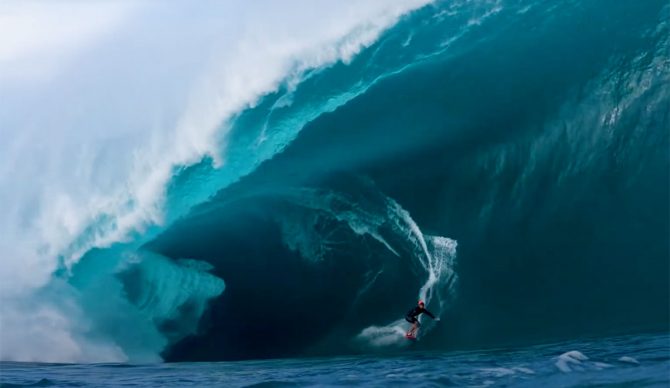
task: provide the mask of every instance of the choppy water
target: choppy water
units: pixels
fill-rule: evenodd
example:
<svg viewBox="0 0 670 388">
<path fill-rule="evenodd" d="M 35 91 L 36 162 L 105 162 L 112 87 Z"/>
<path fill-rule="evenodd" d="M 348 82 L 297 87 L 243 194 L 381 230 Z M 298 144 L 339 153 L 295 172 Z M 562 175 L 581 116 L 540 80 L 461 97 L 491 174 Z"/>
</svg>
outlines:
<svg viewBox="0 0 670 388">
<path fill-rule="evenodd" d="M 670 385 L 670 337 L 666 334 L 634 335 L 612 338 L 582 340 L 523 348 L 448 352 L 408 352 L 393 354 L 325 358 L 265 360 L 261 361 L 183 363 L 168 363 L 148 365 L 104 364 L 58 364 L 2 363 L 1 387 L 22 386 L 181 386 L 374 386 L 519 386 L 523 387 L 548 386 L 615 386 L 664 387 Z"/>
</svg>

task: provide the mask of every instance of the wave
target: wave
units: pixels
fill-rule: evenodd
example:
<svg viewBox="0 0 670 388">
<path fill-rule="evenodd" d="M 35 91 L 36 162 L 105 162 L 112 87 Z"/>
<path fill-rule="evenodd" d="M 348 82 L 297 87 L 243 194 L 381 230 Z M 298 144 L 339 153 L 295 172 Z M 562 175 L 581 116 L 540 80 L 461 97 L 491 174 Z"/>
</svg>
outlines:
<svg viewBox="0 0 670 388">
<path fill-rule="evenodd" d="M 1 359 L 36 361 L 99 361 L 209 360 L 394 350 L 405 345 L 400 317 L 420 297 L 443 319 L 439 325 L 426 324 L 420 346 L 438 349 L 499 344 L 608 331 L 667 328 L 668 219 L 667 155 L 670 70 L 667 60 L 669 7 L 661 1 L 634 4 L 479 1 L 390 4 L 375 3 L 320 9 L 321 18 L 286 14 L 297 25 L 286 30 L 254 6 L 239 16 L 241 25 L 267 25 L 267 31 L 243 33 L 224 45 L 210 41 L 227 30 L 202 19 L 207 13 L 227 15 L 226 7 L 207 3 L 185 19 L 169 19 L 195 35 L 187 64 L 154 42 L 148 57 L 166 59 L 166 68 L 177 71 L 165 88 L 174 100 L 157 102 L 168 114 L 138 115 L 126 105 L 88 138 L 74 124 L 75 113 L 58 115 L 53 128 L 70 128 L 73 139 L 93 139 L 80 148 L 67 141 L 52 145 L 54 160 L 43 154 L 2 179 L 17 184 L 4 200 L 12 206 L 1 228 L 13 241 L 3 242 L 2 310 L 3 340 Z M 28 132 L 4 147 L 16 156 L 24 145 L 36 153 L 44 147 Z M 111 72 L 125 82 L 113 92 L 135 104 L 127 82 L 136 79 L 122 72 Z M 127 20 L 133 36 L 153 37 L 155 26 L 142 27 Z M 45 177 L 47 190 L 23 181 L 30 176 Z M 98 69 L 81 57 L 71 71 Z M 73 93 L 84 96 L 102 86 L 94 83 L 91 90 L 75 84 Z M 160 70 L 147 84 L 162 94 Z M 36 168 L 51 160 L 53 176 Z M 16 128 L 28 126 L 2 110 Z M 108 126 L 129 124 L 126 134 Z M 107 117 L 105 110 L 82 123 Z M 150 129 L 131 135 L 140 124 Z M 7 107 L 22 107 L 15 97 Z M 37 310 L 45 323 L 31 319 Z"/>
</svg>

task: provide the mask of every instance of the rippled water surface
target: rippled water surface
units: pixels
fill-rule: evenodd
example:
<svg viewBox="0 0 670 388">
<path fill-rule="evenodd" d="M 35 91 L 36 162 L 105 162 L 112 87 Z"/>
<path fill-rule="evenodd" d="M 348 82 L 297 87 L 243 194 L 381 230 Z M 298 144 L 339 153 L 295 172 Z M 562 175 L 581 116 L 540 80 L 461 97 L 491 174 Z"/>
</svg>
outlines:
<svg viewBox="0 0 670 388">
<path fill-rule="evenodd" d="M 328 386 L 344 385 L 377 386 L 401 385 L 424 386 L 581 386 L 599 385 L 652 386 L 662 387 L 670 385 L 670 337 L 666 334 L 649 335 L 583 340 L 522 348 L 432 353 L 409 351 L 401 354 L 329 358 L 291 359 L 234 362 L 170 363 L 147 365 L 102 364 L 80 365 L 17 363 L 2 363 L 1 387 L 22 386 Z"/>
</svg>

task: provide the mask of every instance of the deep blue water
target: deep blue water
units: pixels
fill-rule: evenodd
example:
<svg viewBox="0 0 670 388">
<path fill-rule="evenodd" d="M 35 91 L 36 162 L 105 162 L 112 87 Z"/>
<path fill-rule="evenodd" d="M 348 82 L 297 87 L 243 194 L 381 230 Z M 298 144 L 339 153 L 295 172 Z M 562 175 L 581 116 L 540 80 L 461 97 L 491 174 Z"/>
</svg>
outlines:
<svg viewBox="0 0 670 388">
<path fill-rule="evenodd" d="M 299 359 L 283 359 L 230 362 L 187 362 L 144 365 L 120 364 L 60 365 L 56 364 L 0 363 L 0 380 L 2 387 L 25 386 L 74 386 L 129 387 L 170 386 L 178 387 L 197 386 L 382 386 L 474 386 L 554 387 L 605 386 L 665 387 L 670 386 L 670 337 L 666 334 L 653 334 L 573 341 L 522 348 L 442 352 L 417 352 L 410 350 L 393 354 Z"/>
</svg>

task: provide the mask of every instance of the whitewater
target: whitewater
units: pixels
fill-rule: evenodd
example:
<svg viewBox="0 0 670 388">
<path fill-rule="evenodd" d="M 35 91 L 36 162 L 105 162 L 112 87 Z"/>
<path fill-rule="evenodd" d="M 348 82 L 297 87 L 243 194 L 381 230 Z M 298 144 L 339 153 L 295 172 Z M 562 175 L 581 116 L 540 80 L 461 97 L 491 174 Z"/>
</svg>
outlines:
<svg viewBox="0 0 670 388">
<path fill-rule="evenodd" d="M 202 2 L 197 4 L 130 1 L 103 3 L 6 1 L 0 5 L 0 289 L 0 360 L 13 385 L 37 381 L 15 379 L 39 363 L 174 363 L 312 357 L 317 359 L 261 365 L 279 373 L 266 381 L 298 381 L 299 370 L 323 363 L 336 369 L 334 380 L 305 380 L 305 384 L 333 384 L 377 357 L 380 381 L 396 381 L 382 370 L 393 365 L 415 372 L 414 356 L 433 361 L 435 384 L 450 384 L 440 376 L 441 365 L 456 363 L 448 380 L 460 385 L 519 384 L 578 384 L 585 375 L 607 380 L 609 371 L 621 371 L 622 384 L 637 372 L 659 385 L 668 366 L 670 191 L 670 7 L 663 0 L 633 3 L 478 0 L 328 2 L 299 0 L 288 2 Z M 422 298 L 441 321 L 425 319 L 418 343 L 406 342 L 404 312 Z M 205 364 L 204 370 L 175 372 L 196 374 L 233 364 Z M 48 384 L 69 381 L 41 375 Z M 470 369 L 472 380 L 456 378 Z M 351 384 L 373 384 L 356 378 Z"/>
</svg>

